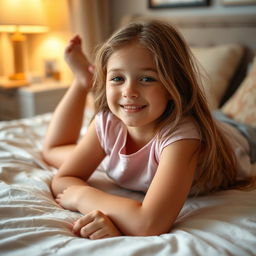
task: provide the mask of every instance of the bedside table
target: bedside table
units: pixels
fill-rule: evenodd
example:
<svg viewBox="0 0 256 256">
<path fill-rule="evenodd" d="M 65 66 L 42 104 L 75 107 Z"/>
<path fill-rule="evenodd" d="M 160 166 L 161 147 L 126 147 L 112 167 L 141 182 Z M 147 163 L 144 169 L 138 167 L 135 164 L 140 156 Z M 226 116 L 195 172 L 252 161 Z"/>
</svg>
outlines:
<svg viewBox="0 0 256 256">
<path fill-rule="evenodd" d="M 6 89 L 7 88 L 0 87 L 0 120 L 7 120 L 23 118 L 28 118 L 37 115 L 45 113 L 54 111 L 56 107 L 60 100 L 68 89 L 69 85 L 57 82 L 46 82 L 44 83 L 34 84 L 27 86 L 23 87 Z"/>
</svg>

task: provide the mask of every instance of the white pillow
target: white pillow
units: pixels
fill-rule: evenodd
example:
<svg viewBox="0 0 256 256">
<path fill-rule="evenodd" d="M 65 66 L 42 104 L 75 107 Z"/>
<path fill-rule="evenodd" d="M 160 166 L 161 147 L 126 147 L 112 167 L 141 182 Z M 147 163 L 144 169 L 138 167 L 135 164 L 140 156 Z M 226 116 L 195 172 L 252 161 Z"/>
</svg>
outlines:
<svg viewBox="0 0 256 256">
<path fill-rule="evenodd" d="M 193 47 L 191 48 L 192 52 L 197 60 L 199 61 L 199 70 L 201 74 L 202 85 L 205 92 L 208 103 L 211 110 L 217 109 L 219 106 L 222 98 L 228 86 L 231 79 L 234 74 L 243 55 L 244 49 L 241 45 L 235 44 L 226 44 L 228 45 L 223 45 L 208 47 L 199 47 L 201 48 Z"/>
</svg>

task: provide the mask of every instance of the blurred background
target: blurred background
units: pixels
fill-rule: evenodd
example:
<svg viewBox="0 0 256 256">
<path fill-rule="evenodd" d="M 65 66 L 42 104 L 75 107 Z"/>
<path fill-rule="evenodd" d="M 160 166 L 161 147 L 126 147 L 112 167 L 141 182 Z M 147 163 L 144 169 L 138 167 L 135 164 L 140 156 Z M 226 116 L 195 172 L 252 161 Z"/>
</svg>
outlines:
<svg viewBox="0 0 256 256">
<path fill-rule="evenodd" d="M 63 52 L 66 45 L 71 36 L 75 34 L 80 34 L 84 40 L 83 49 L 90 56 L 95 46 L 105 40 L 121 23 L 124 18 L 128 15 L 146 15 L 178 17 L 189 15 L 194 15 L 198 17 L 202 15 L 225 14 L 230 15 L 249 14 L 256 13 L 256 5 L 250 5 L 247 3 L 254 0 L 214 0 L 206 1 L 204 6 L 180 6 L 173 8 L 149 8 L 149 4 L 160 3 L 170 3 L 177 0 L 156 1 L 140 0 L 30 0 L 0 0 L 0 77 L 6 77 L 16 79 L 11 76 L 20 71 L 15 69 L 21 68 L 25 75 L 25 79 L 32 81 L 38 81 L 47 77 L 51 77 L 56 80 L 69 81 L 72 79 L 71 74 L 63 60 Z M 16 46 L 13 37 L 15 31 L 6 29 L 6 25 L 16 25 L 15 30 L 21 30 L 18 26 L 34 23 L 45 27 L 45 30 L 32 32 L 24 29 L 22 42 L 18 41 Z M 31 16 L 32 21 L 28 20 Z"/>
</svg>

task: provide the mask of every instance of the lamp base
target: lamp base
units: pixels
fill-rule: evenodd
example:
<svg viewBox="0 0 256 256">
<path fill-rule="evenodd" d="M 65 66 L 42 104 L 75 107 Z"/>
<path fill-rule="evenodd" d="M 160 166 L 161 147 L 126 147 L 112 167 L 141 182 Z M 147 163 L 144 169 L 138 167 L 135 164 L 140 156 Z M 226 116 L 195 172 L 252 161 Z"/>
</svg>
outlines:
<svg viewBox="0 0 256 256">
<path fill-rule="evenodd" d="M 12 80 L 22 80 L 26 81 L 26 77 L 24 73 L 20 72 L 21 73 L 16 73 L 9 76 L 9 79 Z"/>
<path fill-rule="evenodd" d="M 11 80 L 19 80 L 17 81 L 23 80 L 25 81 L 26 79 L 24 71 L 25 70 L 24 67 L 24 43 L 26 39 L 26 37 L 21 33 L 20 32 L 17 26 L 17 29 L 11 38 L 12 38 L 13 47 L 14 65 L 14 74 L 10 75 L 9 78 Z"/>
</svg>

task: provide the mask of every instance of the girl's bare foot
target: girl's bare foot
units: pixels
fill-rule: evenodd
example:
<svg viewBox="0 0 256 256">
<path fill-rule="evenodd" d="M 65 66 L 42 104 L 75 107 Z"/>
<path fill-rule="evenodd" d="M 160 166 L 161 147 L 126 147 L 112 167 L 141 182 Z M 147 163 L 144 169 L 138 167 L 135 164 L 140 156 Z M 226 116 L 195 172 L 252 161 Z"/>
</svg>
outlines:
<svg viewBox="0 0 256 256">
<path fill-rule="evenodd" d="M 86 88 L 88 89 L 92 86 L 93 66 L 91 65 L 82 51 L 81 43 L 82 45 L 81 38 L 78 36 L 74 36 L 70 41 L 68 46 L 66 47 L 64 56 L 65 60 L 69 66 L 73 73 L 75 79 Z"/>
</svg>

